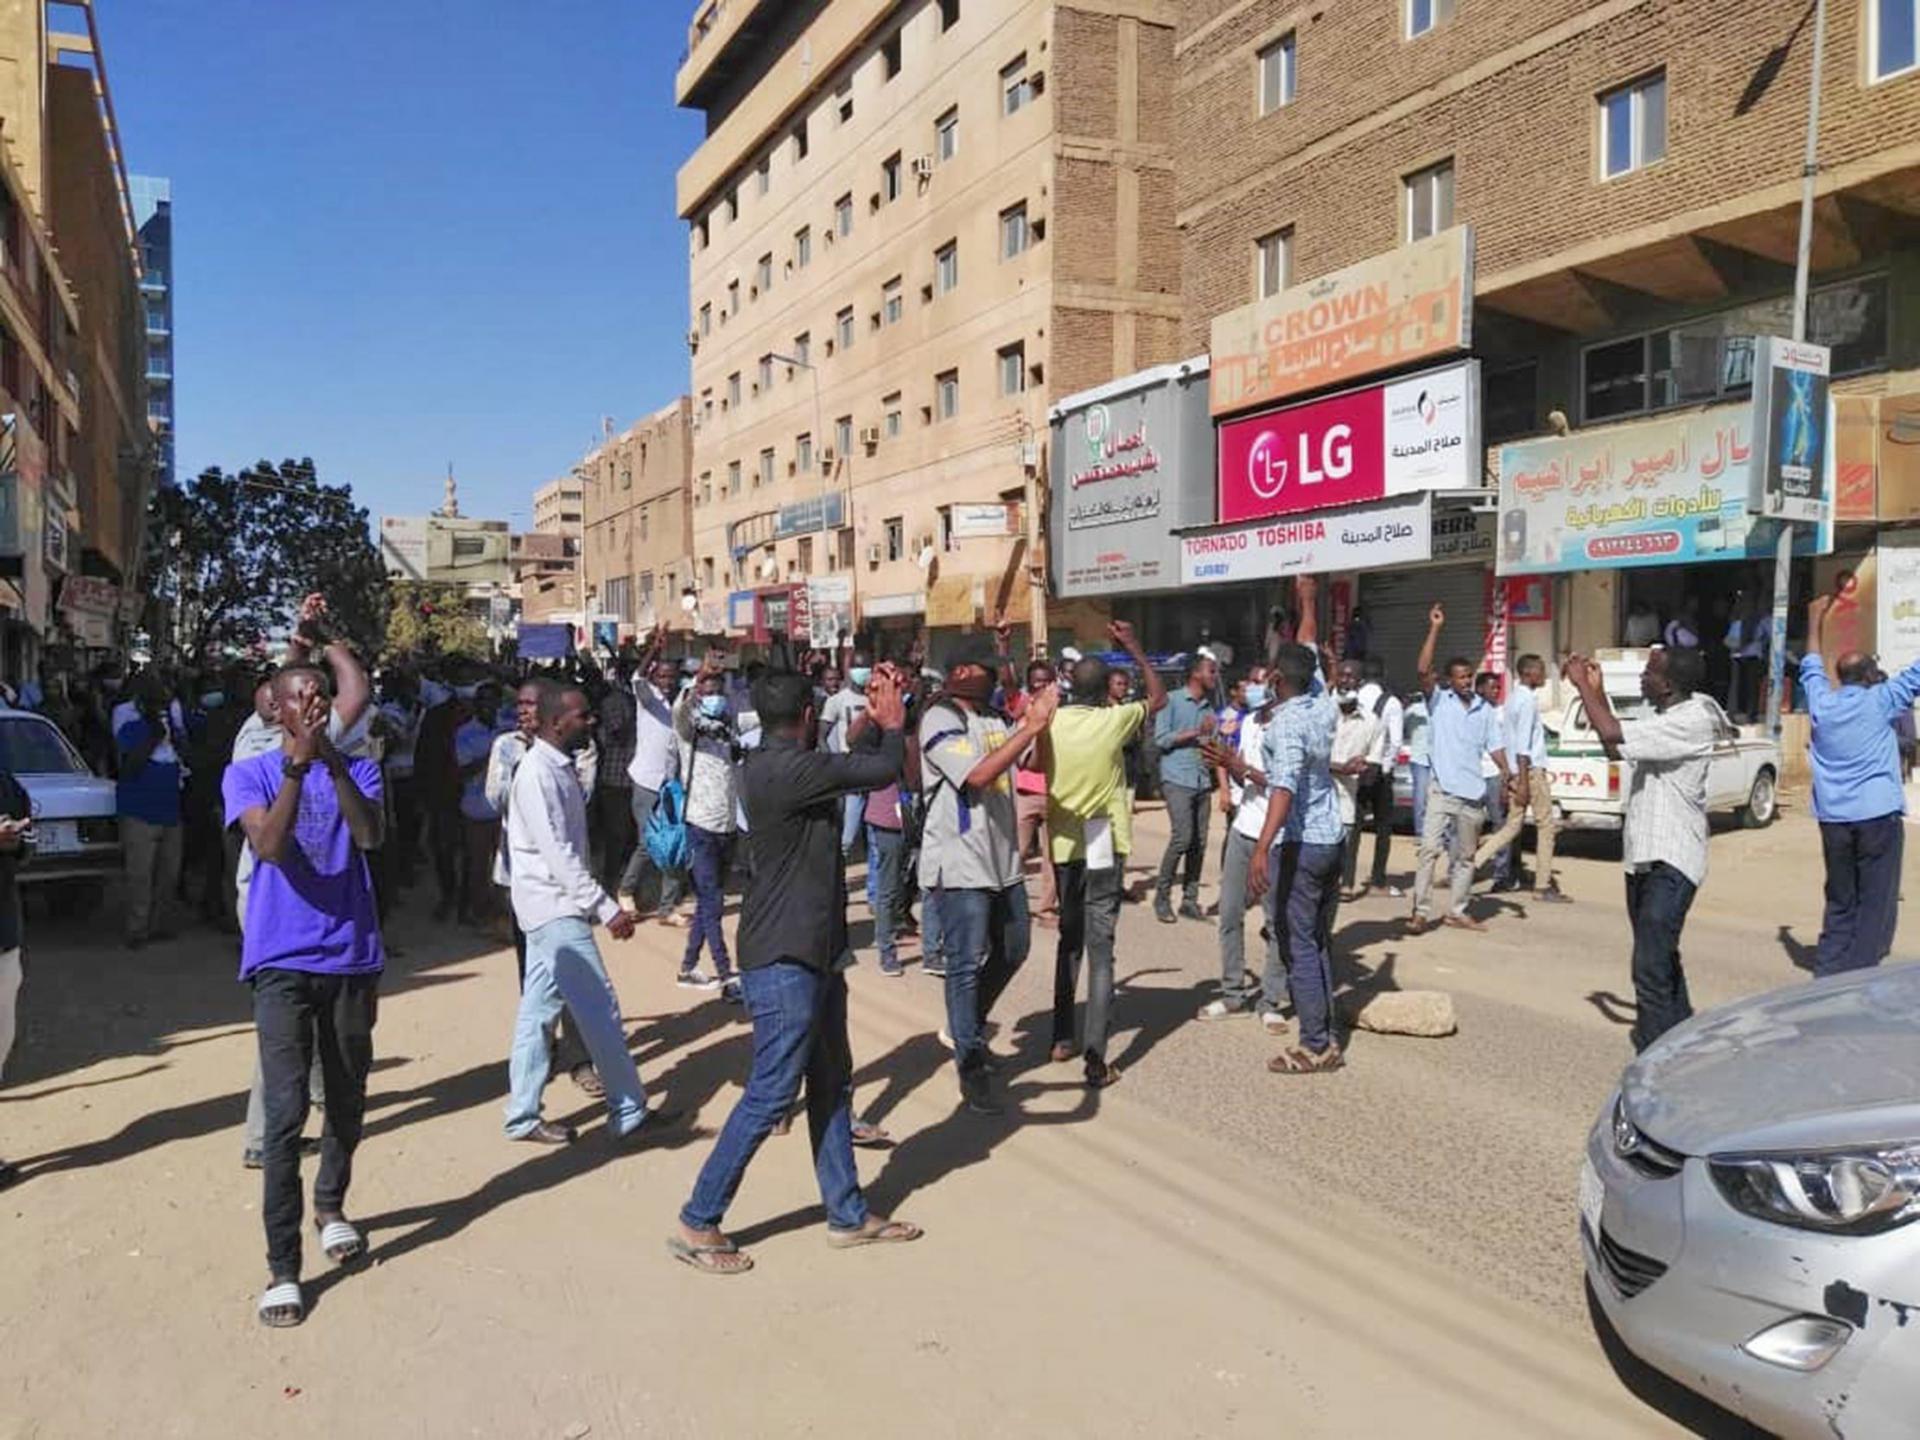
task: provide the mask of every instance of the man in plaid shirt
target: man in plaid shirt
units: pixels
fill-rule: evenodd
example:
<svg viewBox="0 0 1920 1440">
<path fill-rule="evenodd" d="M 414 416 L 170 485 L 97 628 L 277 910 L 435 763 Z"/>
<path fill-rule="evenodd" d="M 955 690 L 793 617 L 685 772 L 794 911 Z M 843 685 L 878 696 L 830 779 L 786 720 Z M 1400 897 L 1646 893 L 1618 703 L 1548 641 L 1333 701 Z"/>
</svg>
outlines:
<svg viewBox="0 0 1920 1440">
<path fill-rule="evenodd" d="M 611 894 L 637 839 L 632 811 L 630 770 L 635 752 L 635 712 L 631 688 L 634 665 L 630 658 L 616 660 L 610 683 L 596 705 L 596 741 L 600 752 L 593 798 L 593 830 L 600 849 L 599 880 Z"/>
</svg>

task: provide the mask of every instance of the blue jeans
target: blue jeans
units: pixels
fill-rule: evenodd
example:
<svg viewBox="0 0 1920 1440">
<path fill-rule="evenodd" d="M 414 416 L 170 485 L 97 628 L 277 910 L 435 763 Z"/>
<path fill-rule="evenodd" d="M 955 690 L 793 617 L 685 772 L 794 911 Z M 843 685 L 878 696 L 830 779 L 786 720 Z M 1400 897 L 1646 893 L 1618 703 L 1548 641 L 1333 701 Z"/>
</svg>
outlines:
<svg viewBox="0 0 1920 1440">
<path fill-rule="evenodd" d="M 1430 766 L 1425 763 L 1409 763 L 1413 831 L 1416 840 L 1424 834 L 1424 822 L 1430 771 Z"/>
<path fill-rule="evenodd" d="M 1285 915 L 1292 995 L 1303 1048 L 1317 1054 L 1333 1043 L 1332 1010 L 1331 937 L 1339 900 L 1339 885 L 1344 847 L 1340 844 L 1288 844 L 1269 857 L 1271 882 Z"/>
<path fill-rule="evenodd" d="M 901 831 L 869 825 L 867 829 L 870 864 L 879 876 L 874 909 L 874 940 L 879 957 L 883 964 L 897 963 L 896 928 L 899 920 L 895 912 L 903 892 L 900 883 L 905 840 Z"/>
<path fill-rule="evenodd" d="M 568 917 L 550 921 L 526 933 L 526 968 L 510 1059 L 510 1092 L 505 1129 L 512 1138 L 530 1133 L 541 1122 L 541 1097 L 550 1069 L 549 1029 L 564 1007 L 570 1012 L 606 1092 L 611 1130 L 623 1136 L 644 1123 L 647 1099 L 626 1041 L 618 997 L 602 963 L 589 921 Z"/>
<path fill-rule="evenodd" d="M 718 974 L 723 980 L 731 975 L 732 967 L 723 929 L 725 882 L 733 837 L 728 833 L 710 831 L 688 824 L 687 835 L 691 877 L 696 898 L 696 910 L 681 963 L 683 973 L 697 968 L 703 945 L 710 951 Z"/>
<path fill-rule="evenodd" d="M 920 891 L 921 909 L 922 963 L 931 958 L 949 959 L 949 947 L 937 892 L 923 888 Z"/>
<path fill-rule="evenodd" d="M 945 988 L 949 1032 L 954 1040 L 956 1063 L 963 1079 L 984 1067 L 986 1052 L 982 1026 L 1011 979 L 1028 957 L 1031 934 L 1027 896 L 1023 882 L 1000 890 L 940 887 L 935 894 L 950 952 Z"/>
<path fill-rule="evenodd" d="M 1678 945 L 1684 921 L 1696 893 L 1696 885 L 1667 862 L 1655 862 L 1643 870 L 1626 873 L 1627 909 L 1633 933 L 1631 972 L 1637 1001 L 1637 1019 L 1630 1038 L 1637 1053 L 1693 1014 Z"/>
<path fill-rule="evenodd" d="M 1890 950 L 1897 918 L 1905 818 L 1898 813 L 1865 822 L 1821 823 L 1820 828 L 1825 867 L 1825 912 L 1814 965 L 1815 974 L 1822 976 L 1878 965 Z"/>
<path fill-rule="evenodd" d="M 1508 799 L 1506 785 L 1498 775 L 1485 779 L 1487 826 L 1488 833 L 1497 831 L 1505 823 Z M 1496 882 L 1509 881 L 1512 877 L 1516 846 L 1510 845 L 1499 850 L 1494 858 L 1493 877 Z"/>
<path fill-rule="evenodd" d="M 859 1185 L 851 1141 L 852 1062 L 847 1027 L 847 988 L 843 973 L 825 973 L 789 959 L 743 971 L 740 982 L 753 1027 L 753 1056 L 744 1094 L 729 1116 L 681 1214 L 682 1223 L 698 1231 L 719 1227 L 757 1150 L 778 1121 L 790 1113 L 804 1078 L 806 1085 L 809 1128 L 816 1173 L 830 1228 L 853 1231 L 865 1224 L 869 1213 Z"/>
</svg>

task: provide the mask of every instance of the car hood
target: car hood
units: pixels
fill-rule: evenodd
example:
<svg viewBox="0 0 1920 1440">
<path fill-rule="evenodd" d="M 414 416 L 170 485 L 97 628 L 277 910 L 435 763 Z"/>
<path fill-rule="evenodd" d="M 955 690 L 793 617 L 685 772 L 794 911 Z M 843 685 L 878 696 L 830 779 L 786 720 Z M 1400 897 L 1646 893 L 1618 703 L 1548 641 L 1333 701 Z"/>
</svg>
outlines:
<svg viewBox="0 0 1920 1440">
<path fill-rule="evenodd" d="M 1632 1122 L 1657 1143 L 1694 1156 L 1729 1150 L 1838 1146 L 1891 1141 L 1920 1141 L 1920 964 L 1908 963 L 1841 975 L 1756 996 L 1704 1013 L 1670 1032 L 1627 1068 L 1621 1087 Z"/>
<path fill-rule="evenodd" d="M 28 773 L 15 776 L 28 795 L 34 817 L 42 820 L 89 818 L 117 814 L 116 787 L 113 781 L 90 775 L 71 773 Z"/>
</svg>

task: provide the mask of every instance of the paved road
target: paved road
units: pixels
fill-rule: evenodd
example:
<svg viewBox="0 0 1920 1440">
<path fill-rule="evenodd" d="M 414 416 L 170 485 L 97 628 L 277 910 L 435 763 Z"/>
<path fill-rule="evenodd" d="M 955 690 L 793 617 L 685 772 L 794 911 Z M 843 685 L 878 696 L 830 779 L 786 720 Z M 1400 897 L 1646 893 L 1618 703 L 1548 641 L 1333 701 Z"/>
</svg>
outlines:
<svg viewBox="0 0 1920 1440">
<path fill-rule="evenodd" d="M 1617 865 L 1589 843 L 1563 869 L 1577 905 L 1530 914 L 1486 901 L 1492 932 L 1403 938 L 1400 901 L 1372 898 L 1342 911 L 1342 967 L 1353 982 L 1451 991 L 1462 1031 L 1447 1041 L 1356 1036 L 1342 1075 L 1283 1081 L 1263 1069 L 1273 1046 L 1252 1022 L 1187 1023 L 1216 970 L 1209 926 L 1160 926 L 1138 905 L 1122 924 L 1119 1087 L 1094 1098 L 1044 1058 L 1052 934 L 1002 1005 L 1013 1117 L 995 1122 L 955 1113 L 934 982 L 854 973 L 859 1103 L 900 1138 L 891 1154 L 861 1159 L 875 1201 L 928 1226 L 927 1241 L 900 1251 L 840 1254 L 822 1246 L 803 1137 L 770 1141 L 730 1220 L 762 1265 L 741 1281 L 708 1280 L 669 1263 L 659 1243 L 744 1074 L 748 1037 L 730 1009 L 670 984 L 679 935 L 651 927 L 613 961 L 644 1076 L 696 1124 L 654 1149 L 614 1158 L 593 1128 L 564 1153 L 509 1146 L 498 1132 L 514 986 L 511 953 L 403 911 L 377 1039 L 378 1075 L 352 1205 L 372 1229 L 374 1265 L 322 1288 L 302 1330 L 265 1333 L 250 1318 L 262 1268 L 257 1182 L 236 1164 L 251 1037 L 228 943 L 204 934 L 136 955 L 97 944 L 98 917 L 34 918 L 24 1036 L 0 1099 L 0 1147 L 29 1173 L 0 1203 L 13 1233 L 0 1258 L 0 1314 L 0 1436 L 142 1433 L 597 1436 L 859 1433 L 1261 1434 L 1608 1435 L 1739 1432 L 1653 1388 L 1654 1409 L 1624 1387 L 1591 1335 L 1579 1283 L 1572 1194 L 1581 1138 L 1625 1059 L 1626 944 Z M 1795 979 L 1793 945 L 1812 941 L 1818 914 L 1818 848 L 1810 823 L 1791 815 L 1769 832 L 1716 835 L 1712 874 L 1688 929 L 1688 968 L 1702 1005 Z M 1143 859 L 1165 831 L 1151 813 L 1140 824 Z M 575 1107 L 565 1082 L 550 1092 L 555 1114 Z"/>
</svg>

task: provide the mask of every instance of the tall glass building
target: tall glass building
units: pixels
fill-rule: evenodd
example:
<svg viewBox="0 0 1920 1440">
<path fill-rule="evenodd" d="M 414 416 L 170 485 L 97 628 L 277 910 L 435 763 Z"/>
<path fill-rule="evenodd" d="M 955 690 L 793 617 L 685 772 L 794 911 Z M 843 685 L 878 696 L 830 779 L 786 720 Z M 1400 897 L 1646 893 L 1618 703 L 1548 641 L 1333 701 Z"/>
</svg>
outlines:
<svg viewBox="0 0 1920 1440">
<path fill-rule="evenodd" d="M 128 178 L 142 258 L 141 295 L 145 325 L 148 418 L 156 439 L 158 484 L 174 485 L 173 289 L 170 179 L 135 175 Z"/>
</svg>

